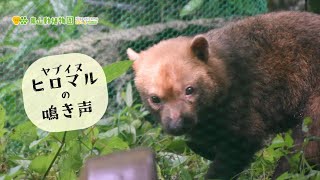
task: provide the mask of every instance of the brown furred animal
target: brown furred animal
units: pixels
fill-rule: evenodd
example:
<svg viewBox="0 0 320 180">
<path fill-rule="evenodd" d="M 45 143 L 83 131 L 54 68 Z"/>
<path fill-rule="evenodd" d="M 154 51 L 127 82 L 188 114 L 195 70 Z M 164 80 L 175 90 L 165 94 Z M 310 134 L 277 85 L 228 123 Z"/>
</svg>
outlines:
<svg viewBox="0 0 320 180">
<path fill-rule="evenodd" d="M 131 49 L 126 50 L 129 58 L 134 61 L 135 83 L 142 99 L 153 115 L 158 118 L 166 132 L 173 135 L 187 135 L 190 139 L 188 145 L 192 150 L 213 162 L 208 171 L 207 178 L 214 178 L 229 179 L 243 170 L 245 166 L 249 164 L 255 152 L 262 148 L 262 142 L 268 135 L 285 131 L 292 128 L 296 145 L 302 142 L 306 135 L 320 136 L 320 15 L 303 12 L 280 12 L 255 16 L 231 23 L 222 28 L 213 30 L 193 37 L 181 37 L 165 40 L 138 54 Z M 320 165 L 320 141 L 312 141 L 304 149 L 305 155 L 312 163 Z M 307 135 L 301 131 L 302 120 L 306 117 L 310 117 L 314 120 Z M 287 161 L 281 160 L 275 172 L 274 178 L 290 167 Z"/>
</svg>

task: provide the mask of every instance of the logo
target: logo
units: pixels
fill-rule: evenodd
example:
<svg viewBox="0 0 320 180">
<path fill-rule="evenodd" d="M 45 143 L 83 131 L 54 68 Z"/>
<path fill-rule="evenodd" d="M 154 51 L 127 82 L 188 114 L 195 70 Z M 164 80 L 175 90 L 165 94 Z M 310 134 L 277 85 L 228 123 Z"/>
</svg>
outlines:
<svg viewBox="0 0 320 180">
<path fill-rule="evenodd" d="M 48 16 L 42 17 L 35 17 L 33 16 L 29 18 L 26 16 L 13 16 L 12 19 L 13 24 L 16 25 L 28 25 L 26 24 L 35 25 L 97 25 L 99 20 L 99 18 L 97 17 L 81 17 L 69 16 L 49 17 Z"/>
<path fill-rule="evenodd" d="M 12 21 L 14 25 L 18 25 L 20 23 L 21 17 L 19 16 L 13 16 L 12 19 Z"/>
</svg>

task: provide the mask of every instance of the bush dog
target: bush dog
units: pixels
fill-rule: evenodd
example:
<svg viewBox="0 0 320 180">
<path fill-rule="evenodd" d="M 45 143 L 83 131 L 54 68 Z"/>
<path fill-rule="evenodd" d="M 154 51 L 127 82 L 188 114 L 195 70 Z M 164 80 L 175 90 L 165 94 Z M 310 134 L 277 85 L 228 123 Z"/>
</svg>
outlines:
<svg viewBox="0 0 320 180">
<path fill-rule="evenodd" d="M 320 136 L 320 15 L 304 12 L 276 12 L 246 18 L 229 24 L 224 27 L 191 37 L 179 37 L 162 41 L 144 51 L 138 53 L 129 48 L 127 52 L 129 59 L 134 60 L 133 67 L 135 75 L 135 84 L 145 105 L 149 108 L 151 113 L 158 119 L 166 133 L 174 135 L 186 135 L 190 140 L 186 143 L 193 151 L 206 158 L 213 161 L 208 170 L 207 178 L 213 178 L 230 179 L 242 171 L 250 162 L 255 152 L 262 148 L 264 139 L 272 134 L 286 131 L 291 128 L 296 145 L 300 146 L 306 136 Z M 307 159 L 314 163 L 320 163 L 320 141 L 311 141 L 304 149 Z M 285 159 L 280 161 L 275 171 L 275 177 L 290 167 Z M 313 120 L 308 133 L 302 132 L 301 125 L 305 117 L 309 117 Z"/>
</svg>

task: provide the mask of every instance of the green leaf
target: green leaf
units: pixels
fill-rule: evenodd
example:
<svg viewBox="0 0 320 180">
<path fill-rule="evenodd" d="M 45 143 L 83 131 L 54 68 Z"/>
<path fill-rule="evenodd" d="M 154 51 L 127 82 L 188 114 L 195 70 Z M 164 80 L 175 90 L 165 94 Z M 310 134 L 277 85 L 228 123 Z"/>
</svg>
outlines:
<svg viewBox="0 0 320 180">
<path fill-rule="evenodd" d="M 300 164 L 301 158 L 301 154 L 302 156 L 301 152 L 297 152 L 299 153 L 295 153 L 294 155 L 290 156 L 289 160 L 290 166 L 292 169 L 298 169 Z"/>
<path fill-rule="evenodd" d="M 137 119 L 137 120 L 132 121 L 131 125 L 136 128 L 136 129 L 140 127 L 142 123 L 141 124 L 141 120 Z"/>
<path fill-rule="evenodd" d="M 91 151 L 93 149 L 93 145 L 95 144 L 93 144 L 91 139 L 87 136 L 85 137 L 81 137 L 83 138 L 79 139 L 81 142 L 81 144 L 83 148 L 82 152 L 83 151 Z"/>
<path fill-rule="evenodd" d="M 289 178 L 290 177 L 288 173 L 289 172 L 286 172 L 284 173 L 275 180 L 285 180 Z"/>
<path fill-rule="evenodd" d="M 182 17 L 184 16 L 193 14 L 194 12 L 200 8 L 204 1 L 202 0 L 191 0 L 181 9 L 180 14 L 181 18 Z"/>
<path fill-rule="evenodd" d="M 85 7 L 84 1 L 82 0 L 78 0 L 76 4 L 75 5 L 75 6 L 72 11 L 72 16 L 77 16 L 82 12 Z"/>
<path fill-rule="evenodd" d="M 176 140 L 174 140 L 170 142 L 171 143 L 167 146 L 167 150 L 171 151 L 172 152 L 179 153 L 183 153 L 185 150 L 187 146 L 184 140 L 180 139 Z"/>
<path fill-rule="evenodd" d="M 68 131 L 66 134 L 65 142 L 66 144 L 70 141 L 77 139 L 78 135 L 79 137 L 79 133 L 80 131 L 78 130 L 74 130 L 72 131 Z M 54 132 L 50 133 L 49 138 L 50 136 L 50 139 L 62 141 L 64 133 L 65 132 Z"/>
<path fill-rule="evenodd" d="M 112 152 L 121 150 L 125 150 L 129 149 L 129 147 L 128 143 L 127 143 L 120 138 L 116 136 L 114 136 L 107 140 L 106 145 L 101 152 L 102 155 L 104 155 L 112 153 Z"/>
<path fill-rule="evenodd" d="M 146 121 L 144 121 L 142 126 L 141 129 L 143 132 L 147 132 L 148 130 L 152 129 L 152 124 L 150 122 Z"/>
<path fill-rule="evenodd" d="M 19 79 L 11 82 L 5 83 L 0 84 L 0 99 L 3 99 L 4 96 L 8 94 L 11 94 L 18 91 L 20 92 L 21 90 L 22 83 L 22 79 Z"/>
<path fill-rule="evenodd" d="M 62 169 L 61 169 L 59 173 L 59 179 L 62 180 L 68 180 L 77 179 L 76 173 L 72 170 Z"/>
<path fill-rule="evenodd" d="M 281 158 L 283 156 L 287 154 L 288 154 L 288 152 L 283 150 L 284 149 L 275 149 L 273 153 L 274 158 L 277 160 Z"/>
<path fill-rule="evenodd" d="M 93 126 L 94 127 L 87 128 L 84 132 L 88 137 L 93 138 L 97 138 L 97 137 L 99 133 L 99 129 L 97 127 Z"/>
<path fill-rule="evenodd" d="M 94 148 L 99 149 L 97 150 L 102 151 L 106 146 L 108 141 L 106 140 L 108 139 L 98 139 L 94 145 Z"/>
<path fill-rule="evenodd" d="M 274 162 L 274 158 L 275 160 L 274 155 L 274 149 L 270 148 L 268 148 L 264 150 L 262 156 L 263 154 L 263 158 L 268 161 L 270 162 Z"/>
<path fill-rule="evenodd" d="M 133 102 L 132 87 L 131 83 L 130 82 L 127 84 L 126 93 L 126 97 L 125 101 L 127 106 L 130 107 L 132 106 Z"/>
<path fill-rule="evenodd" d="M 8 130 L 6 129 L 0 129 L 0 138 L 4 136 L 4 134 L 8 132 Z M 0 153 L 2 148 L 0 145 Z M 1 145 L 1 141 L 0 143 Z"/>
<path fill-rule="evenodd" d="M 303 122 L 302 127 L 302 131 L 306 133 L 309 131 L 309 127 L 312 123 L 312 119 L 309 117 L 308 117 L 304 119 Z"/>
<path fill-rule="evenodd" d="M 157 162 L 156 166 L 158 179 L 160 180 L 164 180 L 165 179 L 162 174 L 161 171 L 161 169 L 158 163 Z"/>
<path fill-rule="evenodd" d="M 29 145 L 32 142 L 37 139 L 37 135 L 36 126 L 29 121 L 27 121 L 23 123 L 18 125 L 18 126 L 13 129 L 10 135 L 10 137 L 11 139 L 19 141 L 25 144 L 25 145 Z"/>
<path fill-rule="evenodd" d="M 50 164 L 53 159 L 54 156 L 52 155 L 41 155 L 39 156 L 38 156 L 34 159 L 32 161 L 29 167 L 32 170 L 41 174 L 44 174 L 48 168 Z"/>
<path fill-rule="evenodd" d="M 81 157 L 81 153 L 83 153 L 80 146 L 79 147 L 79 142 L 76 140 L 74 140 L 69 143 L 67 147 L 67 153 L 61 157 L 61 161 L 59 163 L 59 167 L 60 167 L 65 170 L 72 171 L 77 171 L 81 168 L 82 164 L 83 161 Z"/>
<path fill-rule="evenodd" d="M 294 141 L 290 133 L 286 133 L 285 135 L 284 142 L 285 140 L 285 145 L 290 148 L 291 147 L 293 146 L 294 142 Z"/>
<path fill-rule="evenodd" d="M 113 63 L 104 67 L 103 68 L 104 71 L 106 76 L 107 83 L 109 83 L 115 79 L 119 77 L 123 74 L 131 67 L 132 63 L 132 61 L 128 60 L 124 61 L 121 61 Z"/>
<path fill-rule="evenodd" d="M 5 123 L 5 117 L 6 113 L 5 110 L 1 104 L 0 105 L 0 129 L 1 131 L 4 127 Z M 1 133 L 0 136 L 1 138 Z"/>
<path fill-rule="evenodd" d="M 50 143 L 51 152 L 57 152 L 61 145 L 60 141 L 57 141 Z"/>
<path fill-rule="evenodd" d="M 0 63 L 4 62 L 12 58 L 13 56 L 14 58 L 14 54 L 12 53 L 8 54 L 7 54 L 1 57 L 0 58 Z"/>
<path fill-rule="evenodd" d="M 135 142 L 136 140 L 136 130 L 134 126 L 127 124 L 122 124 L 119 126 L 114 128 L 107 131 L 108 132 L 100 133 L 98 136 L 98 138 L 102 138 L 109 137 L 117 136 L 122 133 L 131 134 L 132 134 L 133 138 L 132 136 L 133 140 L 131 141 Z"/>
<path fill-rule="evenodd" d="M 181 179 L 188 180 L 192 180 L 193 179 L 190 174 L 189 171 L 184 168 L 183 168 L 181 172 Z"/>
<path fill-rule="evenodd" d="M 283 147 L 285 143 L 283 142 L 285 142 L 282 136 L 278 134 L 272 141 L 272 142 L 270 147 L 274 148 L 278 148 Z"/>
</svg>

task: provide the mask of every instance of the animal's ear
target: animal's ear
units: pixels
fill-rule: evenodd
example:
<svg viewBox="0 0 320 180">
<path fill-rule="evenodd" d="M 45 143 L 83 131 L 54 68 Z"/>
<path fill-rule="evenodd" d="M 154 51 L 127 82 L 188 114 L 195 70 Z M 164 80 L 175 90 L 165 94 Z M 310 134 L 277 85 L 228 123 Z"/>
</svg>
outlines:
<svg viewBox="0 0 320 180">
<path fill-rule="evenodd" d="M 127 51 L 127 55 L 130 60 L 135 61 L 139 59 L 140 57 L 139 53 L 136 52 L 130 48 L 128 48 Z"/>
<path fill-rule="evenodd" d="M 198 35 L 194 37 L 192 41 L 191 46 L 192 51 L 197 58 L 205 62 L 207 62 L 209 54 L 209 45 L 207 39 L 202 35 Z"/>
</svg>

